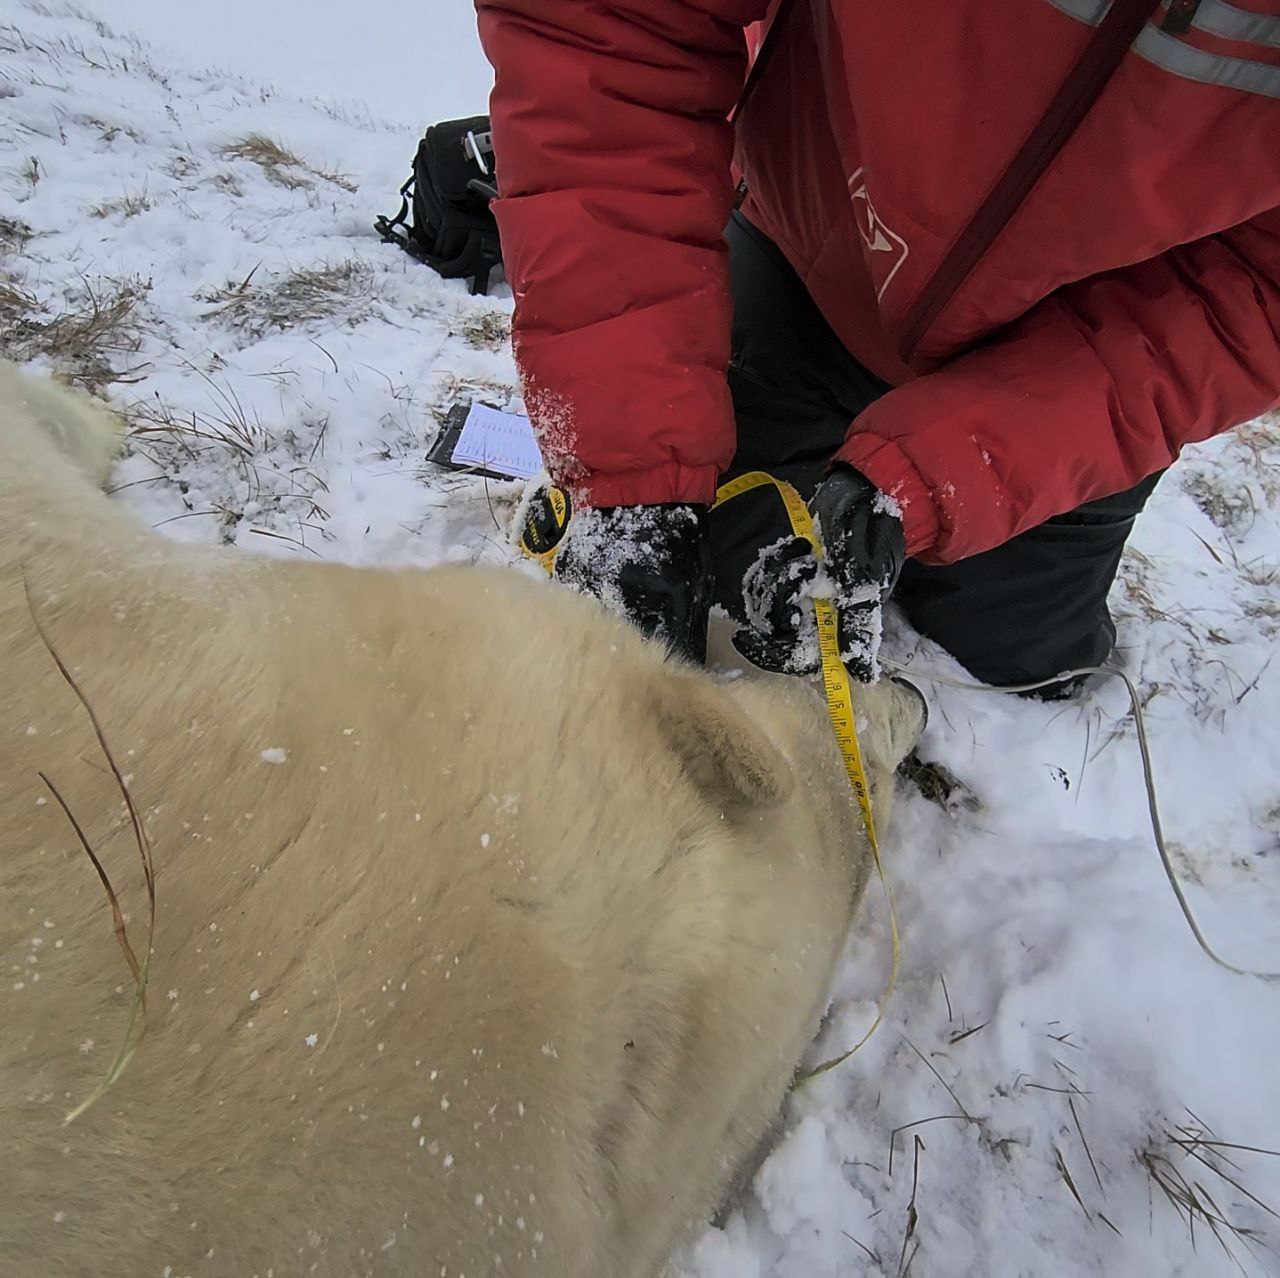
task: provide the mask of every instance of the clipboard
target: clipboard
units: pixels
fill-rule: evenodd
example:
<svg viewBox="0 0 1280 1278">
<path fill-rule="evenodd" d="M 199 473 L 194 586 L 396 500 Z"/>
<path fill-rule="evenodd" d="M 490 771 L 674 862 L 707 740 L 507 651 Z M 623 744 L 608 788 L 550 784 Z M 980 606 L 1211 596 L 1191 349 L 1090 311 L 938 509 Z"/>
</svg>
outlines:
<svg viewBox="0 0 1280 1278">
<path fill-rule="evenodd" d="M 454 405 L 449 411 L 439 434 L 427 454 L 427 460 L 445 468 L 501 480 L 528 479 L 542 472 L 543 463 L 538 443 L 529 419 L 525 415 L 505 412 L 484 404 L 474 402 Z"/>
</svg>

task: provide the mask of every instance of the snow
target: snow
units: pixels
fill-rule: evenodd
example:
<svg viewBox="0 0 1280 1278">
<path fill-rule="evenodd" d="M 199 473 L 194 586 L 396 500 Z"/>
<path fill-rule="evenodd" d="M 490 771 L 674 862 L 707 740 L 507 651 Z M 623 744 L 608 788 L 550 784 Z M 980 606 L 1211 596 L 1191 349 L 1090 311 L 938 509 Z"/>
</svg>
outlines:
<svg viewBox="0 0 1280 1278">
<path fill-rule="evenodd" d="M 690 505 L 657 507 L 623 507 L 579 510 L 570 522 L 556 561 L 556 574 L 563 582 L 593 595 L 622 616 L 628 612 L 628 568 L 641 564 L 661 576 L 665 563 L 696 535 L 698 516 Z"/>
<path fill-rule="evenodd" d="M 903 511 L 901 505 L 892 495 L 877 491 L 873 504 L 873 509 L 878 513 L 889 515 L 901 521 L 903 517 Z M 990 459 L 984 453 L 984 460 L 989 463 Z"/>
<path fill-rule="evenodd" d="M 301 97 L 353 103 L 408 129 L 439 119 L 483 113 L 492 76 L 478 41 L 473 4 L 393 0 L 374 9 L 324 0 L 223 0 L 217 5 L 176 5 L 167 0 L 92 0 L 88 7 L 117 29 L 144 31 L 155 48 L 187 54 Z"/>
<path fill-rule="evenodd" d="M 19 352 L 97 383 L 143 430 L 117 476 L 118 498 L 172 537 L 275 555 L 387 564 L 513 559 L 504 530 L 520 488 L 434 471 L 423 457 L 447 408 L 475 395 L 502 409 L 519 398 L 507 336 L 510 295 L 474 299 L 375 239 L 374 214 L 392 210 L 421 126 L 434 116 L 483 109 L 487 83 L 460 3 L 448 38 L 418 39 L 386 15 L 280 3 L 259 41 L 235 23 L 243 0 L 203 11 L 139 0 L 101 27 L 62 8 L 0 2 L 0 283 L 27 296 L 35 321 L 123 297 L 124 320 L 93 358 L 28 346 Z M 1280 1159 L 1203 1141 L 1280 1149 L 1280 989 L 1215 967 L 1198 949 L 1179 913 L 1152 845 L 1127 696 L 1117 681 L 1095 684 L 1069 703 L 1045 704 L 930 685 L 928 676 L 964 673 L 890 614 L 882 651 L 910 668 L 933 704 L 922 753 L 958 783 L 932 803 L 905 783 L 884 849 L 903 930 L 902 970 L 885 1022 L 853 1059 L 795 1091 L 772 1153 L 721 1228 L 705 1227 L 674 1265 L 677 1278 L 813 1278 L 851 1274 L 1160 1276 L 1279 1273 L 1277 1223 L 1256 1201 L 1280 1208 Z M 1170 851 L 1209 939 L 1237 966 L 1280 967 L 1280 663 L 1272 663 L 1280 614 L 1280 425 L 1272 421 L 1189 452 L 1139 522 L 1114 595 L 1122 659 L 1142 690 Z M 834 983 L 832 1011 L 810 1058 L 826 1060 L 857 1040 L 873 1017 L 890 958 L 885 901 L 873 886 Z M 1238 1231 L 1180 1217 L 1159 1182 L 1177 1191 L 1179 1177 Z M 299 160 L 272 167 L 235 146 L 255 134 L 273 139 Z M 115 22 L 152 31 L 169 55 L 111 34 Z M 438 20 L 445 6 L 403 6 L 406 23 Z M 394 85 L 422 108 L 378 97 Z M 376 49 L 360 45 L 357 25 L 376 32 Z M 248 74 L 199 70 L 209 58 Z M 17 332 L 0 313 L 0 347 Z"/>
</svg>

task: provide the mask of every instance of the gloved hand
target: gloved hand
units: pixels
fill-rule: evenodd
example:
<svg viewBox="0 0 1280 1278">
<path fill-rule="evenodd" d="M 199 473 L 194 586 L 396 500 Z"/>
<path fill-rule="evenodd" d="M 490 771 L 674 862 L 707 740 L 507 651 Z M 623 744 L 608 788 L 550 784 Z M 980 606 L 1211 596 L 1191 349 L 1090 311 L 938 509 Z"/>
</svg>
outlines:
<svg viewBox="0 0 1280 1278">
<path fill-rule="evenodd" d="M 684 504 L 661 504 L 576 510 L 555 563 L 554 576 L 574 588 L 597 597 L 609 607 L 627 616 L 647 635 L 663 640 L 674 652 L 699 665 L 705 661 L 712 574 L 705 508 Z"/>
<path fill-rule="evenodd" d="M 822 577 L 808 541 L 800 538 L 783 539 L 765 551 L 745 576 L 743 592 L 749 626 L 734 637 L 735 647 L 754 664 L 773 671 L 796 674 L 814 674 L 821 664 L 811 597 L 830 597 L 838 610 L 840 654 L 853 677 L 865 683 L 875 680 L 883 605 L 896 583 L 906 556 L 903 527 L 895 505 L 861 474 L 847 466 L 838 466 L 824 481 L 810 505 L 825 552 Z"/>
</svg>

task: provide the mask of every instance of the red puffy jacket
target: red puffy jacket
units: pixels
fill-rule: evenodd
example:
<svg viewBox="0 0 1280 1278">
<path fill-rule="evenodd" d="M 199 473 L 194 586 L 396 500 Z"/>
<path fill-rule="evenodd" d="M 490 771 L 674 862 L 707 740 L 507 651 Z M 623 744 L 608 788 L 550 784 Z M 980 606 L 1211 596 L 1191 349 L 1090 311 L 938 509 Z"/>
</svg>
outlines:
<svg viewBox="0 0 1280 1278">
<path fill-rule="evenodd" d="M 726 122 L 744 86 L 747 26 L 767 16 L 770 0 L 477 0 L 482 39 L 498 74 L 491 107 L 504 196 L 496 205 L 516 308 L 516 350 L 551 472 L 594 505 L 709 500 L 736 444 L 725 376 L 731 325 L 723 231 L 732 204 L 734 160 L 749 184 L 748 216 L 777 242 L 850 352 L 896 387 L 855 419 L 839 455 L 902 503 L 910 554 L 943 563 L 977 553 L 1084 501 L 1129 487 L 1175 458 L 1181 446 L 1229 429 L 1280 402 L 1280 0 L 1199 0 L 1189 31 L 1171 35 L 1157 17 L 1140 35 L 1093 107 L 946 306 L 921 334 L 903 333 L 949 247 L 1035 127 L 1108 7 L 1107 0 L 796 0 L 769 41 L 758 79 L 735 126 Z"/>
</svg>

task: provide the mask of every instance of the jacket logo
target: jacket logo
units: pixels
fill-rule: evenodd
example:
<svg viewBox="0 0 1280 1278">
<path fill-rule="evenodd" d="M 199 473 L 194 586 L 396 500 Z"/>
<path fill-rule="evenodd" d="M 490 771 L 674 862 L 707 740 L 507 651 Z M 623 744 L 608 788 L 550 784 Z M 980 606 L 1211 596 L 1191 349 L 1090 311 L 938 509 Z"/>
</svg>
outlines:
<svg viewBox="0 0 1280 1278">
<path fill-rule="evenodd" d="M 905 240 L 883 222 L 876 211 L 862 176 L 864 170 L 860 169 L 850 177 L 848 182 L 854 214 L 862 240 L 870 255 L 872 274 L 882 276 L 876 295 L 879 302 L 909 255 L 909 248 Z"/>
</svg>

